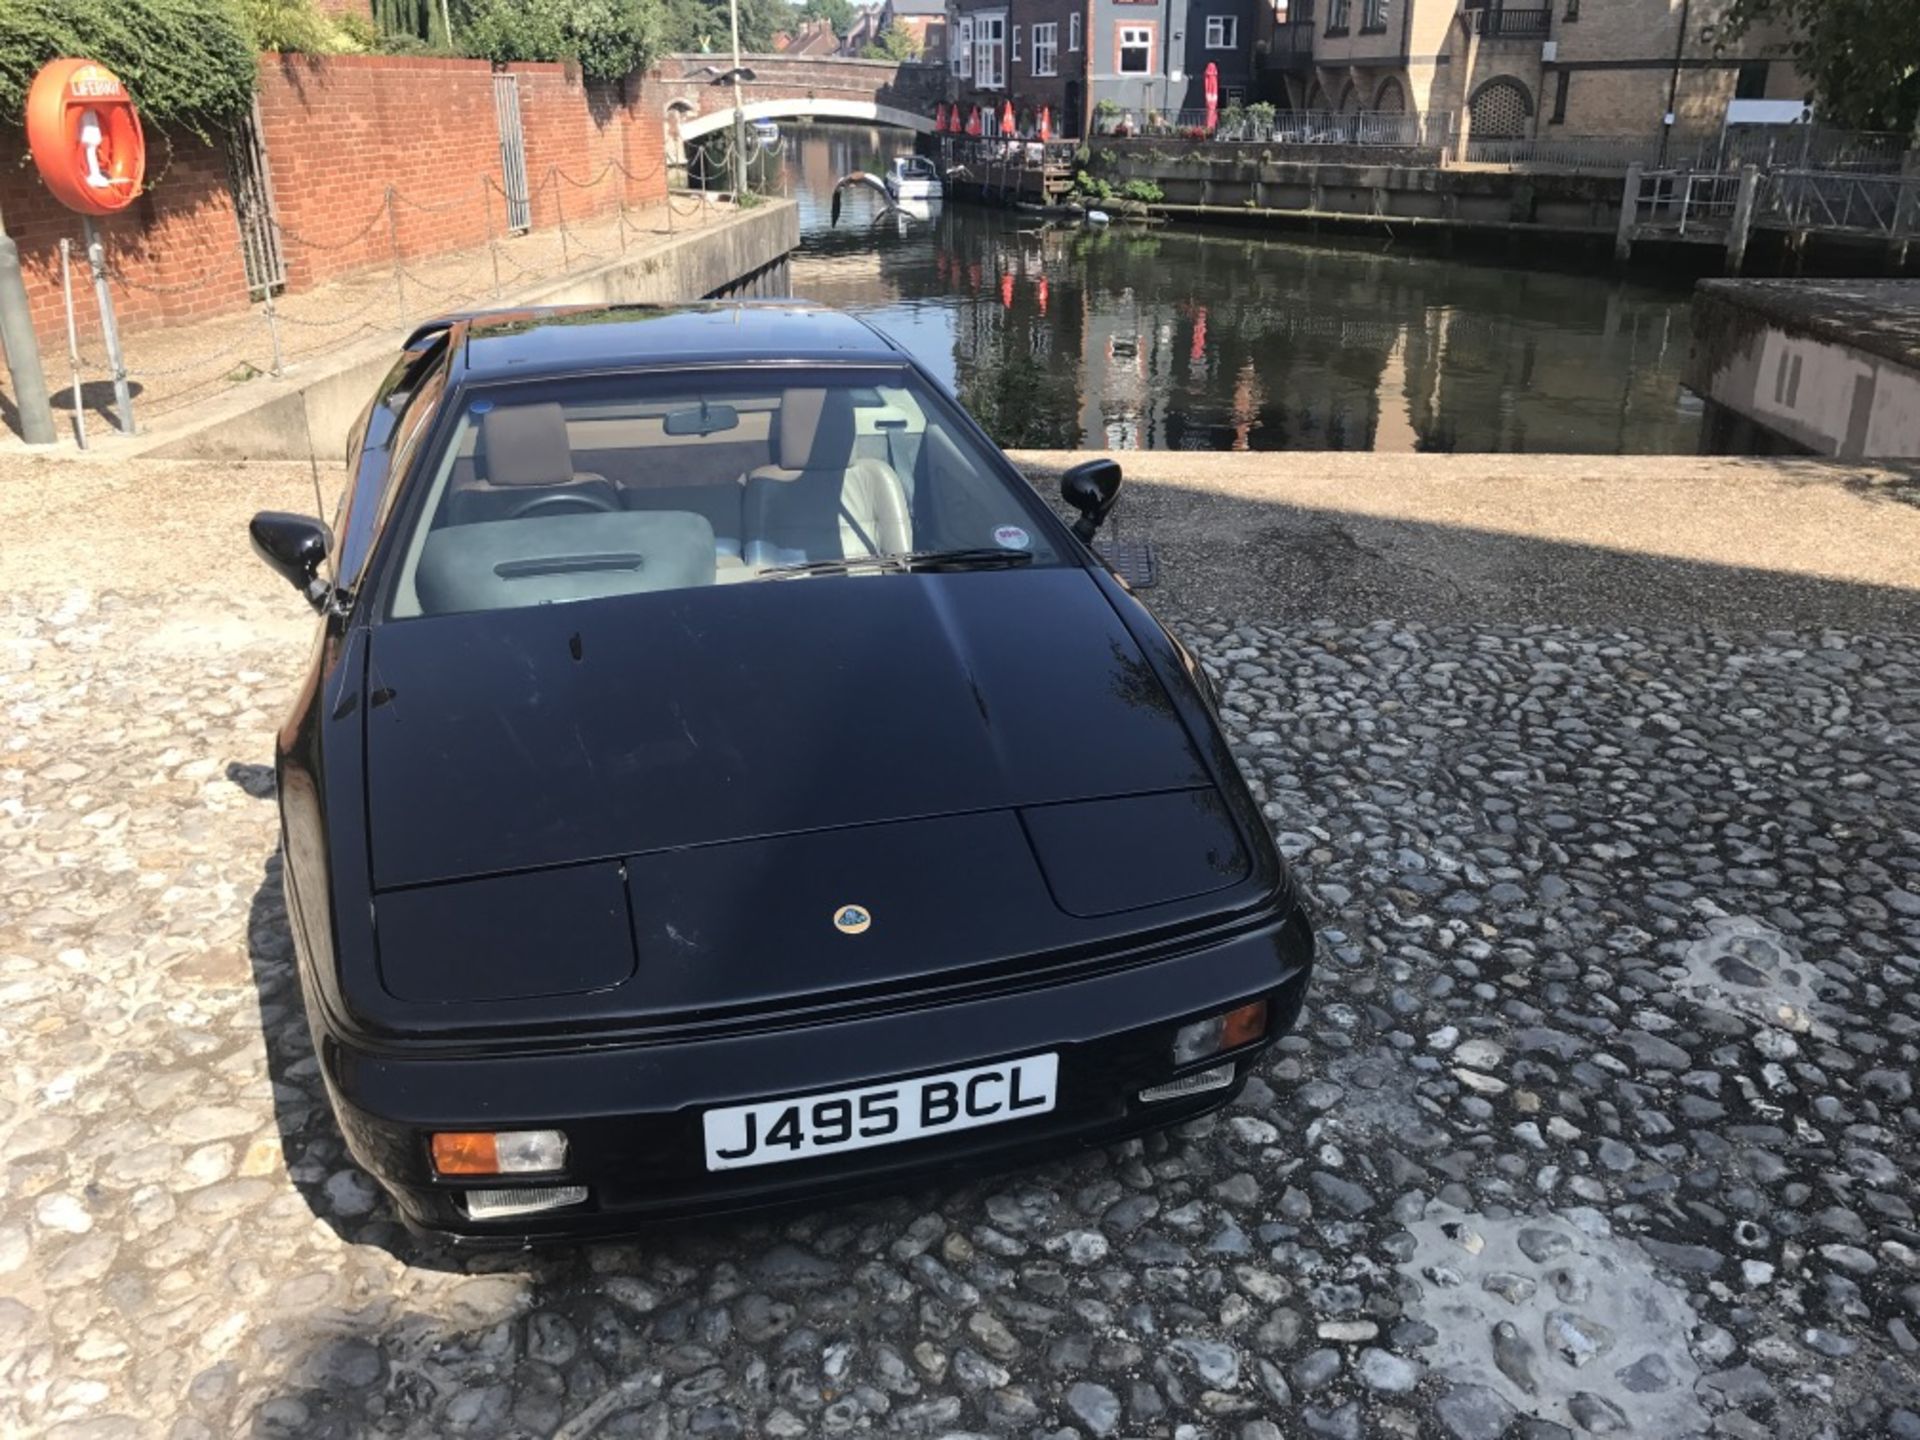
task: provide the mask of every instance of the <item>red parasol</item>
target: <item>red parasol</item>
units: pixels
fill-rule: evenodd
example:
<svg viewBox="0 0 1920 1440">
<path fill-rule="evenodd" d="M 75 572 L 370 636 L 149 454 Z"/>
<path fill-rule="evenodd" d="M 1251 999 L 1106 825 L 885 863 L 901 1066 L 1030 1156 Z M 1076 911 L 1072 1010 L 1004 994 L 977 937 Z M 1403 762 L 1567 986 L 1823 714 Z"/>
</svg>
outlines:
<svg viewBox="0 0 1920 1440">
<path fill-rule="evenodd" d="M 1050 107 L 1043 106 L 1040 115 L 1038 126 L 1038 137 L 1043 143 L 1051 139 Z"/>
<path fill-rule="evenodd" d="M 947 107 L 943 101 L 937 105 L 934 126 L 935 132 L 940 133 L 946 130 Z"/>
<path fill-rule="evenodd" d="M 1001 136 L 1010 137 L 1015 134 L 1015 125 L 1014 112 L 1010 99 L 1004 105 L 1001 115 L 999 129 Z"/>
<path fill-rule="evenodd" d="M 1206 128 L 1210 132 L 1217 128 L 1218 118 L 1219 84 L 1219 74 L 1217 64 L 1209 62 L 1204 72 L 1204 95 L 1206 107 Z"/>
<path fill-rule="evenodd" d="M 977 137 L 982 134 L 982 127 L 979 107 L 975 106 L 970 109 L 966 127 L 966 135 Z"/>
<path fill-rule="evenodd" d="M 1000 297 L 1004 308 L 1010 308 L 1013 302 L 1015 282 L 1011 272 L 1004 272 L 1001 277 L 1000 286 Z"/>
</svg>

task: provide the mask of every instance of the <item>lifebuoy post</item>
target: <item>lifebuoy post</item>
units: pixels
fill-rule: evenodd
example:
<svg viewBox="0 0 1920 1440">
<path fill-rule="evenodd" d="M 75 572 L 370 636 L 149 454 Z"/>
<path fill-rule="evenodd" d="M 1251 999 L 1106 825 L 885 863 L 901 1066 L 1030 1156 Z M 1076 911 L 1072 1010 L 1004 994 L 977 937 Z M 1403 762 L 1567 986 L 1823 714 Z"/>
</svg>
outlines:
<svg viewBox="0 0 1920 1440">
<path fill-rule="evenodd" d="M 116 213 L 130 206 L 142 192 L 146 165 L 144 136 L 137 110 L 123 83 L 109 68 L 86 58 L 63 58 L 51 61 L 38 72 L 29 91 L 26 116 L 29 151 L 43 182 L 55 199 L 80 214 L 107 353 L 113 370 L 119 428 L 128 435 L 134 432 L 130 395 L 106 272 L 104 252 L 93 217 Z"/>
</svg>

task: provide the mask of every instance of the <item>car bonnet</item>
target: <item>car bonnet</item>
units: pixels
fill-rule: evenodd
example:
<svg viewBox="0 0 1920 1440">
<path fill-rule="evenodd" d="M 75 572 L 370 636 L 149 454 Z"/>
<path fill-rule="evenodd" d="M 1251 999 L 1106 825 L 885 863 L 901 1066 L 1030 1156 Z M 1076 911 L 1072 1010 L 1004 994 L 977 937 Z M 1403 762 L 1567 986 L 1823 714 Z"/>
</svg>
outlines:
<svg viewBox="0 0 1920 1440">
<path fill-rule="evenodd" d="M 901 820 L 1210 787 L 1212 780 L 1162 683 L 1091 578 L 1076 567 L 1009 572 L 854 576 L 703 588 L 513 610 L 384 623 L 373 627 L 366 723 L 371 871 L 378 890 Z"/>
</svg>

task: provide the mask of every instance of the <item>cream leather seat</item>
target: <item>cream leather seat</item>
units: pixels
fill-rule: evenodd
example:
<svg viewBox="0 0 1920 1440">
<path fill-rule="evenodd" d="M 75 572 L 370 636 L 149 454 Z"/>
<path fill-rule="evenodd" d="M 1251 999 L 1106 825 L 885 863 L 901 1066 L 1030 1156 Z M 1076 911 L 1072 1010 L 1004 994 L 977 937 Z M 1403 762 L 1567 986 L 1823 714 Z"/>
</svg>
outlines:
<svg viewBox="0 0 1920 1440">
<path fill-rule="evenodd" d="M 519 517 L 531 513 L 546 515 L 619 511 L 620 491 L 602 475 L 574 470 L 566 419 L 559 402 L 497 405 L 481 414 L 477 461 L 472 476 L 457 476 L 445 508 L 449 523 L 461 524 Z"/>
<path fill-rule="evenodd" d="M 851 395 L 845 389 L 787 389 L 782 398 L 774 435 L 774 464 L 749 472 L 744 497 L 745 561 L 753 567 L 911 551 L 912 529 L 908 500 L 899 476 L 882 460 L 855 456 L 855 414 Z"/>
</svg>

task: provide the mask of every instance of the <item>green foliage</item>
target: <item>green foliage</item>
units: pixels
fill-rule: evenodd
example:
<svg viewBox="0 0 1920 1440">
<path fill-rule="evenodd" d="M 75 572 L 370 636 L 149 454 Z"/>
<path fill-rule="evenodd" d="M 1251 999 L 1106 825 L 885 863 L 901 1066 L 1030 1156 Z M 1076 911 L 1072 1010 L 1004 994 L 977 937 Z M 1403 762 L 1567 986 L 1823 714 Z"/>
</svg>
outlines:
<svg viewBox="0 0 1920 1440">
<path fill-rule="evenodd" d="M 655 0 L 464 0 L 457 30 L 458 47 L 466 53 L 497 62 L 575 60 L 589 79 L 615 82 L 648 65 L 659 51 L 662 37 L 661 14 Z"/>
<path fill-rule="evenodd" d="M 238 11 L 226 0 L 0 0 L 0 127 L 23 125 L 26 93 L 36 72 L 49 60 L 64 56 L 87 56 L 107 66 L 124 81 L 149 127 L 184 130 L 210 140 L 249 107 L 255 82 L 254 53 Z"/>
<path fill-rule="evenodd" d="M 1084 170 L 1078 170 L 1076 174 L 1071 193 L 1081 198 L 1094 201 L 1111 201 L 1117 192 L 1107 180 L 1092 175 Z"/>
<path fill-rule="evenodd" d="M 1277 110 L 1274 104 L 1265 101 L 1255 103 L 1246 107 L 1246 117 L 1260 136 L 1264 137 L 1270 135 L 1277 116 Z"/>
<path fill-rule="evenodd" d="M 757 192 L 750 190 L 744 190 L 735 194 L 734 201 L 736 209 L 747 210 L 755 209 L 767 202 L 765 197 Z"/>
<path fill-rule="evenodd" d="M 423 53 L 432 48 L 449 49 L 451 44 L 446 28 L 447 9 L 437 0 L 372 0 L 373 18 L 382 38 L 378 47 L 391 53 Z M 407 40 L 418 41 L 419 50 L 404 45 Z"/>
<path fill-rule="evenodd" d="M 924 46 L 907 26 L 896 20 L 880 33 L 875 43 L 863 47 L 861 58 L 892 61 L 897 63 L 918 60 Z"/>
<path fill-rule="evenodd" d="M 381 35 L 376 25 L 364 16 L 350 13 L 333 17 L 333 25 L 347 47 L 348 53 L 364 53 L 378 50 Z"/>
<path fill-rule="evenodd" d="M 809 20 L 826 20 L 831 26 L 836 37 L 843 38 L 849 34 L 859 19 L 858 12 L 850 0 L 806 0 L 799 7 L 799 16 Z"/>
<path fill-rule="evenodd" d="M 1122 111 L 1119 103 L 1109 98 L 1104 98 L 1095 103 L 1094 109 L 1095 117 L 1106 118 L 1116 116 Z"/>
<path fill-rule="evenodd" d="M 1141 179 L 1127 180 L 1120 188 L 1119 194 L 1122 199 L 1143 204 L 1159 204 L 1165 199 L 1164 190 L 1152 181 Z"/>
<path fill-rule="evenodd" d="M 1821 120 L 1845 128 L 1913 132 L 1920 117 L 1920 5 L 1913 0 L 1733 0 L 1723 35 L 1727 42 L 1739 41 L 1753 25 L 1780 24 L 1792 38 L 1790 50 L 1800 70 L 1810 78 Z"/>
<path fill-rule="evenodd" d="M 368 47 L 354 30 L 321 13 L 310 0 L 237 0 L 253 48 L 262 52 L 326 54 L 362 52 Z M 356 17 L 370 40 L 372 27 Z"/>
<path fill-rule="evenodd" d="M 662 49 L 671 52 L 729 53 L 731 45 L 730 17 L 726 0 L 661 0 Z M 793 28 L 796 13 L 786 0 L 739 0 L 740 42 L 743 53 L 770 53 L 774 33 Z"/>
</svg>

